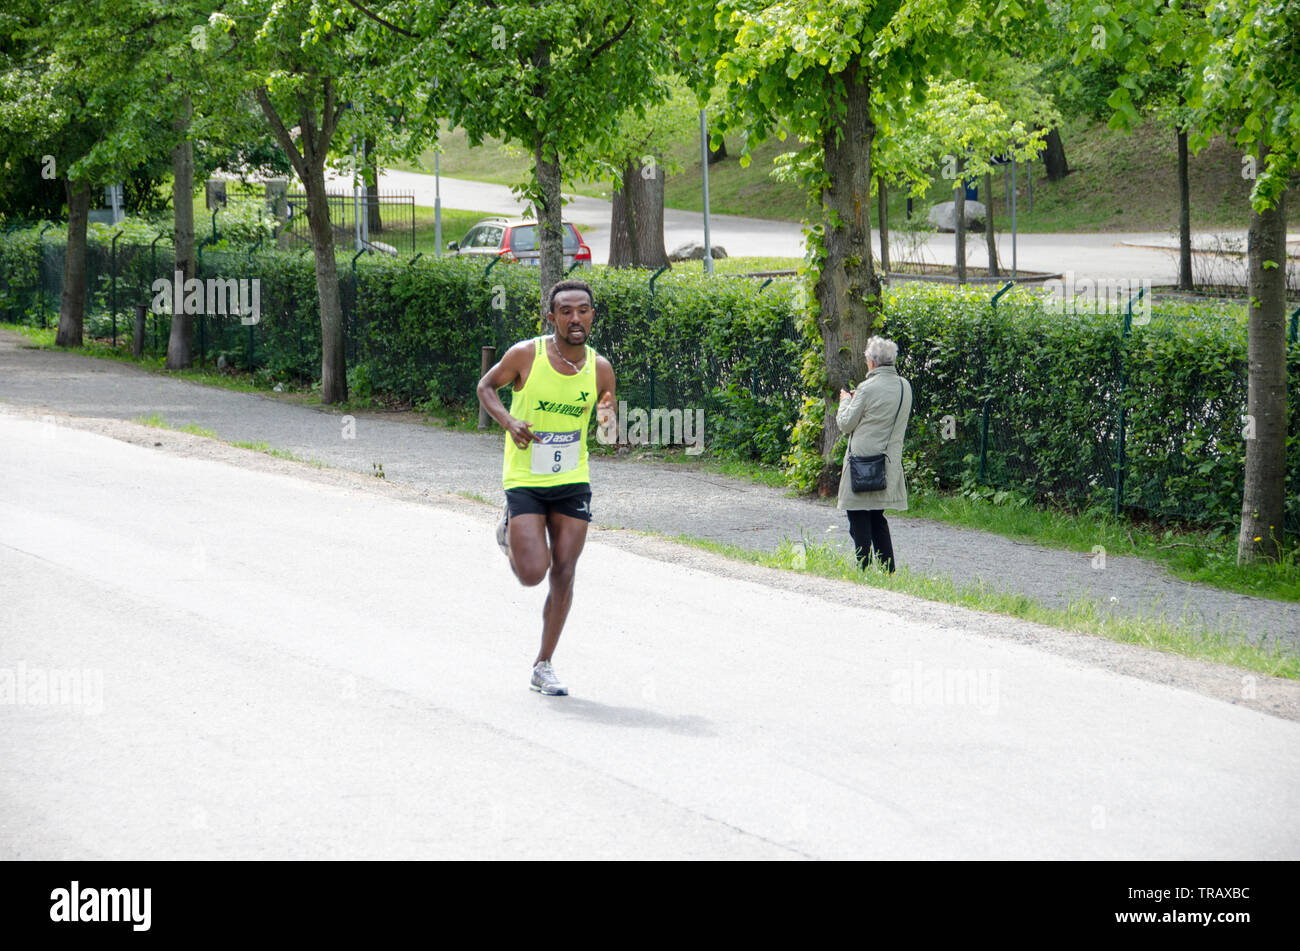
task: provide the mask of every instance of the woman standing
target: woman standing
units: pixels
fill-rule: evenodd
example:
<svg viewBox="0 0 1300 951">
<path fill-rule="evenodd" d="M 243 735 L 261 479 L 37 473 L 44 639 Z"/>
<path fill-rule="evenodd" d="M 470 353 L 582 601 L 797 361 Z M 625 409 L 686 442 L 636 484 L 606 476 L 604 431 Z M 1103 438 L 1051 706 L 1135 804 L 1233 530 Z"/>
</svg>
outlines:
<svg viewBox="0 0 1300 951">
<path fill-rule="evenodd" d="M 839 487 L 838 506 L 847 511 L 850 532 L 859 566 L 865 569 L 872 554 L 892 574 L 896 570 L 890 532 L 883 510 L 907 510 L 907 491 L 901 463 L 904 436 L 912 406 L 911 384 L 898 374 L 895 365 L 898 349 L 895 342 L 879 336 L 869 338 L 865 353 L 868 370 L 866 378 L 853 392 L 841 390 L 837 422 L 839 430 L 850 436 Z M 854 492 L 851 483 L 849 456 L 868 456 L 885 454 L 885 488 L 873 491 Z"/>
</svg>

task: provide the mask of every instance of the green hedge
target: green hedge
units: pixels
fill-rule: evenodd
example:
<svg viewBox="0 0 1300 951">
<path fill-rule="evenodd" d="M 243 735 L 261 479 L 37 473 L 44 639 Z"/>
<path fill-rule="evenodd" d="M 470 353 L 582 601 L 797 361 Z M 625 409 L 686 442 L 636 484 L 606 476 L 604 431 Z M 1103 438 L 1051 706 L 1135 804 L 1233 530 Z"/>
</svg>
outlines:
<svg viewBox="0 0 1300 951">
<path fill-rule="evenodd" d="M 1152 322 L 1124 336 L 1122 315 L 1048 314 L 1034 291 L 1014 290 L 992 307 L 989 290 L 915 283 L 887 293 L 882 331 L 900 344 L 900 370 L 913 381 L 915 401 L 904 460 L 913 491 L 976 485 L 1020 490 L 1039 499 L 1113 505 L 1121 405 L 1126 412 L 1124 503 L 1153 513 L 1232 523 L 1239 518 L 1244 452 L 1240 418 L 1246 403 L 1246 333 L 1243 307 L 1156 303 Z M 690 266 L 662 275 L 651 294 L 649 271 L 597 269 L 578 273 L 592 283 L 598 305 L 591 343 L 612 360 L 619 376 L 619 398 L 633 407 L 704 408 L 707 446 L 715 453 L 787 465 L 793 484 L 806 486 L 819 468 L 821 397 L 820 353 L 805 315 L 796 331 L 794 283 L 782 280 L 764 287 L 744 278 L 707 278 Z M 539 332 L 536 270 L 502 263 L 486 275 L 484 262 L 458 259 L 408 261 L 339 255 L 351 391 L 355 397 L 384 393 L 410 400 L 472 404 L 482 345 L 505 346 Z M 311 254 L 268 251 L 255 254 L 209 251 L 200 276 L 257 277 L 261 282 L 262 321 L 251 330 L 234 319 L 204 320 L 204 351 L 281 378 L 318 379 L 320 332 Z M 0 300 L 30 316 L 33 275 L 59 271 L 50 231 L 40 252 L 28 232 L 0 237 Z M 165 242 L 151 255 L 147 246 L 118 246 L 118 301 L 123 316 L 136 298 L 147 299 L 153 270 L 165 277 L 173 265 Z M 1300 409 L 1300 345 L 1288 350 L 1291 391 L 1288 527 L 1300 531 Z M 97 249 L 95 309 L 103 312 L 106 250 Z"/>
<path fill-rule="evenodd" d="M 1126 506 L 1203 521 L 1235 522 L 1239 520 L 1245 452 L 1241 416 L 1247 411 L 1246 312 L 1239 306 L 1156 303 L 1150 322 L 1123 333 L 1123 314 L 1062 314 L 1046 312 L 1037 293 L 1015 289 L 992 307 L 989 290 L 915 286 L 887 295 L 884 332 L 899 343 L 901 370 L 914 381 L 915 407 L 907 445 L 912 467 L 943 487 L 955 487 L 979 474 L 982 447 L 984 485 L 1022 490 L 1036 498 L 1113 505 L 1121 406 L 1125 416 L 1123 500 Z M 1300 345 L 1287 349 L 1291 400 L 1288 447 L 1288 526 L 1300 531 L 1300 400 Z M 943 422 L 952 415 L 956 438 L 945 438 Z"/>
</svg>

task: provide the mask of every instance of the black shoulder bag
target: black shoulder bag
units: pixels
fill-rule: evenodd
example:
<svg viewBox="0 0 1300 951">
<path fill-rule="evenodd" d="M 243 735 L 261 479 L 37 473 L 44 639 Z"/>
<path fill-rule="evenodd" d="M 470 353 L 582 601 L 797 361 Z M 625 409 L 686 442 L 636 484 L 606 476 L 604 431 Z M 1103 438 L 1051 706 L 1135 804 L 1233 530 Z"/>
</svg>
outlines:
<svg viewBox="0 0 1300 951">
<path fill-rule="evenodd" d="M 886 453 L 867 456 L 848 456 L 852 492 L 857 493 L 879 491 L 886 488 Z M 900 400 L 890 432 L 890 439 L 900 411 L 904 393 L 902 380 L 900 378 Z"/>
</svg>

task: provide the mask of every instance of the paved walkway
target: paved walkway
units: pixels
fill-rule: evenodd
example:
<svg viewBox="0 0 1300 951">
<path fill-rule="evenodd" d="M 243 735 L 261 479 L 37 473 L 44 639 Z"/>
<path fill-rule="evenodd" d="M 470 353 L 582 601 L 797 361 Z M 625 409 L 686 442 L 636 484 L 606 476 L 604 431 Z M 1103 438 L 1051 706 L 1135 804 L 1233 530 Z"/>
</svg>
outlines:
<svg viewBox="0 0 1300 951">
<path fill-rule="evenodd" d="M 346 438 L 341 415 L 266 396 L 235 392 L 165 377 L 112 361 L 25 348 L 19 335 L 0 331 L 0 402 L 83 416 L 131 420 L 157 414 L 174 426 L 194 424 L 214 432 L 223 440 L 258 442 L 336 467 L 369 474 L 380 464 L 387 480 L 434 491 L 476 495 L 501 505 L 501 435 L 449 431 L 398 420 L 380 413 L 359 415 L 354 438 Z M 1110 556 L 1103 570 L 1094 570 L 1091 554 L 1045 548 L 922 519 L 895 517 L 890 522 L 900 563 L 913 570 L 964 585 L 977 582 L 1059 607 L 1079 598 L 1096 600 L 1107 611 L 1161 616 L 1194 630 L 1216 630 L 1244 636 L 1252 642 L 1300 648 L 1300 605 L 1241 595 L 1177 580 L 1158 566 L 1137 558 Z M 702 538 L 768 552 L 787 539 L 828 543 L 849 550 L 844 514 L 823 501 L 792 497 L 784 491 L 683 467 L 593 456 L 594 516 L 604 526 Z"/>
</svg>

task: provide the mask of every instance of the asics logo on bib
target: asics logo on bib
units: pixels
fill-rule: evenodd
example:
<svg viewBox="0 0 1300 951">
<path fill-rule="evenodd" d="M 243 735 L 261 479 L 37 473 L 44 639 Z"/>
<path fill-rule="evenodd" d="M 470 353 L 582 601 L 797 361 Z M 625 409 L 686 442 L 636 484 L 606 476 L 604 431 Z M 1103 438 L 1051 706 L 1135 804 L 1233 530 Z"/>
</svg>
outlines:
<svg viewBox="0 0 1300 951">
<path fill-rule="evenodd" d="M 589 407 L 563 403 L 542 400 L 538 400 L 534 412 L 543 411 L 576 417 L 580 417 L 588 411 Z"/>
<path fill-rule="evenodd" d="M 539 432 L 535 434 L 539 437 L 538 441 L 541 445 L 560 444 L 577 444 L 579 441 L 580 434 L 577 430 L 572 432 Z"/>
</svg>

